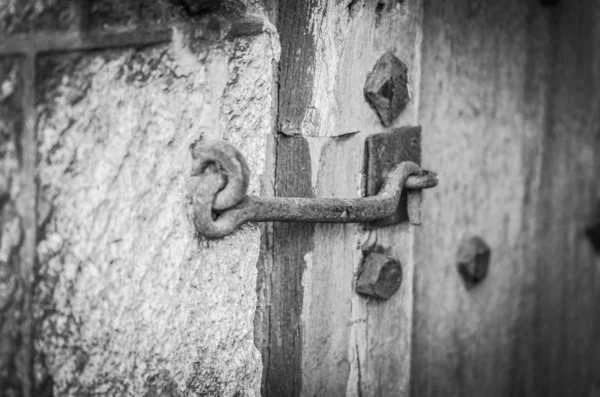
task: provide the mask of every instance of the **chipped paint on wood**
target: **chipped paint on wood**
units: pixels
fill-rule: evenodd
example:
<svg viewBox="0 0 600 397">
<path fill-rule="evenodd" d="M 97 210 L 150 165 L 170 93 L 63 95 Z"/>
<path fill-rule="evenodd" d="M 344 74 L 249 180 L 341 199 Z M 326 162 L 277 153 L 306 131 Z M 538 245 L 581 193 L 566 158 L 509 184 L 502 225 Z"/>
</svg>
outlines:
<svg viewBox="0 0 600 397">
<path fill-rule="evenodd" d="M 280 111 L 279 131 L 288 135 L 301 134 L 309 141 L 312 189 L 316 197 L 359 197 L 365 194 L 363 169 L 364 141 L 368 135 L 387 130 L 365 99 L 363 90 L 367 76 L 379 58 L 390 50 L 407 66 L 410 100 L 406 108 L 389 128 L 416 124 L 418 99 L 421 2 L 417 0 L 394 3 L 387 7 L 378 7 L 378 3 L 361 1 L 341 2 L 322 0 L 304 4 L 302 18 L 292 12 L 280 12 L 278 24 L 282 42 L 282 64 L 294 65 L 298 68 L 283 67 L 279 93 Z M 304 268 L 301 334 L 302 338 L 302 393 L 306 395 L 408 395 L 412 301 L 412 231 L 406 224 L 375 231 L 366 231 L 361 225 L 316 225 L 314 230 L 311 266 Z M 405 282 L 396 295 L 382 306 L 373 304 L 353 291 L 354 279 L 362 261 L 361 244 L 373 240 L 380 240 L 404 265 Z M 283 251 L 273 257 L 274 269 L 288 260 Z M 293 11 L 294 1 L 282 6 Z M 295 60 L 303 51 L 308 52 L 300 61 Z"/>
<path fill-rule="evenodd" d="M 263 363 L 266 367 L 263 382 L 263 395 L 275 397 L 280 396 L 300 396 L 303 382 L 301 370 L 303 354 L 302 350 L 304 338 L 302 332 L 301 321 L 303 302 L 303 274 L 306 264 L 305 260 L 313 250 L 314 223 L 291 223 L 273 222 L 272 247 L 273 267 L 270 275 L 269 316 L 268 343 L 263 348 Z M 285 197 L 313 197 L 309 151 L 306 139 L 302 137 L 287 137 L 281 134 L 277 139 L 277 155 L 275 173 L 275 195 Z"/>
</svg>

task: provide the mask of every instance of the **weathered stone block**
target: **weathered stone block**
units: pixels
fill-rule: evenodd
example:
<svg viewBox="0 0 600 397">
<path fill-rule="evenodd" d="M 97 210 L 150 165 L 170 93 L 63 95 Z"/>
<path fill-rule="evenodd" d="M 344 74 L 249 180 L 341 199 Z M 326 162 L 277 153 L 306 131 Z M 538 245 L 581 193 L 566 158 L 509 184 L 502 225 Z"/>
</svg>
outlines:
<svg viewBox="0 0 600 397">
<path fill-rule="evenodd" d="M 139 29 L 144 30 L 154 30 L 166 27 L 166 24 L 175 20 L 179 16 L 184 13 L 183 7 L 174 0 L 94 0 L 90 3 L 89 16 L 90 25 L 92 29 L 114 30 L 119 31 Z"/>
<path fill-rule="evenodd" d="M 0 58 L 0 391 L 5 395 L 20 395 L 23 381 L 22 374 L 17 371 L 22 332 L 21 328 L 24 315 L 23 308 L 24 297 L 19 259 L 19 251 L 23 238 L 22 222 L 15 205 L 19 196 L 20 189 L 19 140 L 23 129 L 22 92 L 22 60 L 18 58 Z"/>
<path fill-rule="evenodd" d="M 201 138 L 226 139 L 244 152 L 252 172 L 249 191 L 259 194 L 259 179 L 265 164 L 267 135 L 272 131 L 272 66 L 278 54 L 268 33 L 211 46 L 188 46 L 176 32 L 173 44 L 134 50 L 112 50 L 82 54 L 42 56 L 38 61 L 37 104 L 39 112 L 40 191 L 40 215 L 45 233 L 38 247 L 40 267 L 36 317 L 41 319 L 37 345 L 54 380 L 55 395 L 67 396 L 95 394 L 129 396 L 180 395 L 259 396 L 261 364 L 253 339 L 253 316 L 256 306 L 256 263 L 261 239 L 257 228 L 251 225 L 220 241 L 199 241 L 193 225 L 186 186 L 191 170 L 190 146 Z"/>
<path fill-rule="evenodd" d="M 55 31 L 60 30 L 67 30 L 75 27 L 75 14 L 74 3 L 70 0 L 3 0 L 0 10 L 0 34 L 26 33 L 41 30 Z"/>
</svg>

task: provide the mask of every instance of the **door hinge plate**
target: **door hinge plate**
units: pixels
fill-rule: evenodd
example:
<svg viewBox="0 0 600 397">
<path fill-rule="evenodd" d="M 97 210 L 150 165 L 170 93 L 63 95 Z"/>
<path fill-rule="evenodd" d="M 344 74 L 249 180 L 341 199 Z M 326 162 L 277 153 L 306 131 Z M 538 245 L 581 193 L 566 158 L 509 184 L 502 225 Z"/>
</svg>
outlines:
<svg viewBox="0 0 600 397">
<path fill-rule="evenodd" d="M 411 161 L 420 166 L 421 160 L 421 126 L 399 127 L 389 132 L 373 134 L 366 139 L 365 154 L 366 186 L 366 196 L 375 196 L 381 188 L 389 171 L 396 165 L 406 161 Z M 394 215 L 381 219 L 367 223 L 367 227 L 372 228 L 376 228 L 391 225 L 408 221 L 407 200 L 407 193 L 405 190 L 401 196 L 398 207 Z"/>
</svg>

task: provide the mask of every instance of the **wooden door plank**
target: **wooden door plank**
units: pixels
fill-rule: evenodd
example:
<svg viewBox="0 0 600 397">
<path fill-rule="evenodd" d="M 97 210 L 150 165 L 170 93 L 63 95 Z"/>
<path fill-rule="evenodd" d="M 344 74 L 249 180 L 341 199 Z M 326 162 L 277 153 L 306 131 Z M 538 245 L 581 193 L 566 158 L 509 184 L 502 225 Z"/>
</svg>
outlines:
<svg viewBox="0 0 600 397">
<path fill-rule="evenodd" d="M 563 2 L 555 8 L 544 8 L 537 2 L 502 2 L 425 2 L 422 93 L 423 159 L 426 166 L 440 171 L 441 186 L 425 195 L 422 226 L 415 236 L 416 295 L 412 375 L 414 396 L 538 396 L 591 395 L 595 375 L 597 381 L 598 358 L 594 356 L 597 347 L 599 270 L 583 233 L 599 192 L 594 182 L 598 171 L 598 61 L 595 54 L 599 36 L 593 21 L 600 14 L 594 2 Z M 474 234 L 483 237 L 492 248 L 490 271 L 483 284 L 466 291 L 456 270 L 455 255 L 461 237 Z"/>
<path fill-rule="evenodd" d="M 524 2 L 515 0 L 506 2 L 426 2 L 424 14 L 423 67 L 421 106 L 421 121 L 423 128 L 423 162 L 426 167 L 439 171 L 441 185 L 425 194 L 423 206 L 423 226 L 417 230 L 415 238 L 416 294 L 413 361 L 413 396 L 511 396 L 511 370 L 520 311 L 528 298 L 529 264 L 523 260 L 522 232 L 525 189 L 529 167 L 536 167 L 537 157 L 527 158 L 522 146 L 527 139 L 534 139 L 539 146 L 544 114 L 540 109 L 527 107 L 529 101 L 543 106 L 545 90 L 543 85 L 538 93 L 527 92 L 528 80 L 548 67 L 542 50 L 540 59 L 529 59 L 530 40 L 544 41 L 544 37 L 530 37 L 529 8 Z M 468 235 L 481 236 L 491 246 L 491 263 L 487 278 L 470 291 L 465 288 L 456 268 L 456 256 L 459 242 Z"/>
<path fill-rule="evenodd" d="M 538 198 L 536 238 L 534 245 L 536 276 L 534 291 L 536 301 L 535 316 L 527 320 L 533 322 L 532 331 L 536 336 L 533 346 L 533 385 L 540 396 L 591 396 L 600 379 L 600 363 L 595 355 L 600 327 L 600 269 L 595 255 L 583 232 L 592 223 L 600 192 L 598 177 L 600 173 L 600 55 L 597 50 L 600 45 L 600 29 L 598 25 L 600 14 L 600 3 L 580 0 L 561 3 L 553 12 L 553 58 L 546 126 L 542 148 L 542 164 Z"/>
<path fill-rule="evenodd" d="M 339 327 L 347 327 L 348 338 L 345 345 L 338 344 L 337 356 L 347 358 L 337 364 L 348 371 L 346 384 L 324 389 L 318 386 L 327 383 L 326 375 L 307 367 L 306 376 L 314 379 L 309 395 L 346 395 L 351 396 L 408 395 L 412 309 L 412 229 L 406 225 L 395 226 L 369 231 L 360 225 L 335 226 L 317 226 L 315 236 L 323 236 L 322 242 L 315 246 L 312 269 L 330 266 L 346 270 L 334 272 L 325 277 L 321 271 L 305 275 L 309 279 L 320 279 L 322 285 L 345 285 L 336 301 L 348 301 L 346 323 L 334 322 L 319 331 L 322 336 L 328 332 L 340 336 Z M 330 136 L 360 130 L 352 139 L 359 142 L 353 151 L 344 149 L 349 155 L 322 155 L 316 187 L 322 193 L 356 196 L 364 193 L 364 172 L 361 168 L 364 154 L 364 140 L 368 135 L 386 130 L 373 110 L 364 99 L 363 90 L 367 75 L 381 55 L 390 50 L 408 66 L 411 95 L 411 101 L 401 115 L 389 128 L 416 124 L 420 68 L 419 64 L 421 1 L 402 2 L 349 2 L 345 10 L 329 11 L 325 18 L 329 30 L 325 36 L 333 34 L 335 41 L 324 45 L 317 54 L 315 90 L 321 94 L 313 100 L 321 115 L 321 122 L 317 127 L 317 136 Z M 358 295 L 354 291 L 354 282 L 363 258 L 362 247 L 374 242 L 381 246 L 402 262 L 405 279 L 399 292 L 387 302 L 376 302 Z M 309 329 L 320 326 L 315 322 L 305 321 L 304 328 Z M 325 313 L 333 308 L 324 303 L 319 310 Z M 326 97 L 322 94 L 332 86 L 333 94 Z M 317 351 L 312 357 L 316 360 L 325 355 Z M 326 66 L 335 73 L 323 71 Z M 314 291 L 312 296 L 319 296 L 318 291 Z"/>
<path fill-rule="evenodd" d="M 348 131 L 359 130 L 365 136 L 398 127 L 417 124 L 418 117 L 422 2 L 418 0 L 401 2 L 352 2 L 354 15 L 349 21 L 344 42 L 339 47 L 339 62 L 335 97 L 338 101 L 330 112 L 330 123 L 336 126 L 338 131 Z M 375 243 L 402 263 L 403 282 L 399 291 L 389 300 L 383 302 L 365 298 L 354 293 L 347 298 L 351 301 L 350 338 L 347 349 L 350 363 L 350 370 L 346 391 L 348 396 L 408 396 L 410 380 L 411 330 L 413 304 L 413 228 L 405 224 L 368 231 L 362 226 L 356 227 L 356 234 L 350 238 L 346 237 L 348 248 L 355 246 L 354 277 L 358 273 L 363 259 L 362 248 Z M 406 108 L 388 129 L 383 127 L 377 115 L 364 100 L 362 93 L 367 74 L 371 71 L 376 61 L 387 51 L 392 51 L 408 68 L 410 100 Z M 364 191 L 364 169 L 363 174 L 357 175 L 362 195 Z M 323 185 L 332 183 L 341 186 L 335 179 L 325 178 L 319 182 Z"/>
<path fill-rule="evenodd" d="M 302 134 L 310 147 L 311 179 L 315 196 L 356 197 L 365 193 L 363 168 L 364 140 L 368 135 L 385 131 L 376 113 L 365 100 L 363 90 L 367 75 L 381 56 L 390 50 L 408 66 L 411 100 L 406 109 L 389 128 L 416 124 L 420 70 L 419 64 L 421 0 L 371 2 L 358 0 L 348 1 L 321 0 L 308 3 L 285 1 L 280 3 L 277 23 L 282 45 L 282 53 L 279 98 L 279 132 L 287 135 Z M 303 254 L 304 261 L 296 266 L 303 270 L 301 285 L 302 311 L 299 337 L 302 343 L 301 394 L 335 396 L 408 395 L 412 312 L 412 229 L 405 225 L 370 231 L 359 225 L 316 225 L 313 234 L 314 247 Z M 362 243 L 375 241 L 401 260 L 404 266 L 405 281 L 397 295 L 385 303 L 370 301 L 354 293 L 354 280 L 362 262 Z M 274 250 L 273 272 L 289 263 L 288 252 Z M 273 307 L 288 307 L 285 301 L 276 303 L 274 299 L 286 299 L 286 293 L 271 295 Z M 291 174 L 274 183 L 294 184 L 298 175 Z M 286 160 L 277 153 L 277 165 L 283 167 Z M 270 342 L 271 349 L 282 348 L 276 342 Z"/>
<path fill-rule="evenodd" d="M 353 293 L 352 277 L 356 258 L 356 247 L 352 240 L 356 233 L 356 225 L 348 224 L 315 224 L 314 249 L 305 257 L 306 265 L 303 280 L 304 299 L 302 312 L 303 350 L 302 370 L 303 378 L 303 395 L 344 396 L 350 369 L 348 357 L 350 331 L 351 297 Z M 313 160 L 317 165 L 314 183 L 315 195 L 319 197 L 352 197 L 357 190 L 357 174 L 361 166 L 356 160 L 360 158 L 364 137 L 351 134 L 346 136 L 333 138 L 308 137 Z"/>
<path fill-rule="evenodd" d="M 303 300 L 302 277 L 305 265 L 305 255 L 313 250 L 314 224 L 274 222 L 272 234 L 272 256 L 275 260 L 268 279 L 270 284 L 269 294 L 268 338 L 263 348 L 263 365 L 265 365 L 262 396 L 299 396 L 301 391 L 302 377 L 301 371 L 302 359 L 302 338 L 300 322 Z M 310 152 L 305 137 L 288 137 L 281 135 L 277 138 L 276 147 L 277 157 L 275 167 L 275 195 L 285 197 L 314 197 L 312 189 Z"/>
<path fill-rule="evenodd" d="M 278 131 L 288 135 L 313 135 L 311 124 L 304 121 L 312 118 L 311 114 L 316 110 L 311 106 L 315 94 L 313 85 L 316 64 L 317 46 L 320 25 L 326 9 L 323 1 L 309 1 L 283 0 L 279 2 L 277 26 L 281 43 L 282 53 L 280 64 L 278 119 Z"/>
</svg>

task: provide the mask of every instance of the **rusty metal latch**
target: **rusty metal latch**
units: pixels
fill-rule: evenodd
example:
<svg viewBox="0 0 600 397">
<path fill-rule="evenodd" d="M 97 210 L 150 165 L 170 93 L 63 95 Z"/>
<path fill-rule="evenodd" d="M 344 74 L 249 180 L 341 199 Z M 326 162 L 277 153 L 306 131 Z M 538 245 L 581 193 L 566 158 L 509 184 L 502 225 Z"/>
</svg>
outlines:
<svg viewBox="0 0 600 397">
<path fill-rule="evenodd" d="M 377 195 L 363 198 L 317 198 L 267 197 L 246 195 L 250 172 L 244 157 L 236 148 L 224 141 L 211 140 L 198 143 L 192 149 L 193 164 L 190 191 L 193 203 L 193 212 L 195 227 L 200 234 L 208 238 L 219 238 L 230 234 L 240 225 L 249 221 L 260 222 L 269 221 L 333 223 L 357 223 L 378 220 L 393 215 L 398 207 L 403 189 L 408 189 L 408 217 L 412 224 L 420 224 L 419 208 L 409 208 L 420 204 L 420 199 L 411 199 L 411 195 L 420 196 L 420 190 L 436 186 L 438 182 L 436 173 L 423 170 L 415 163 L 408 161 L 402 162 L 391 169 Z"/>
</svg>

